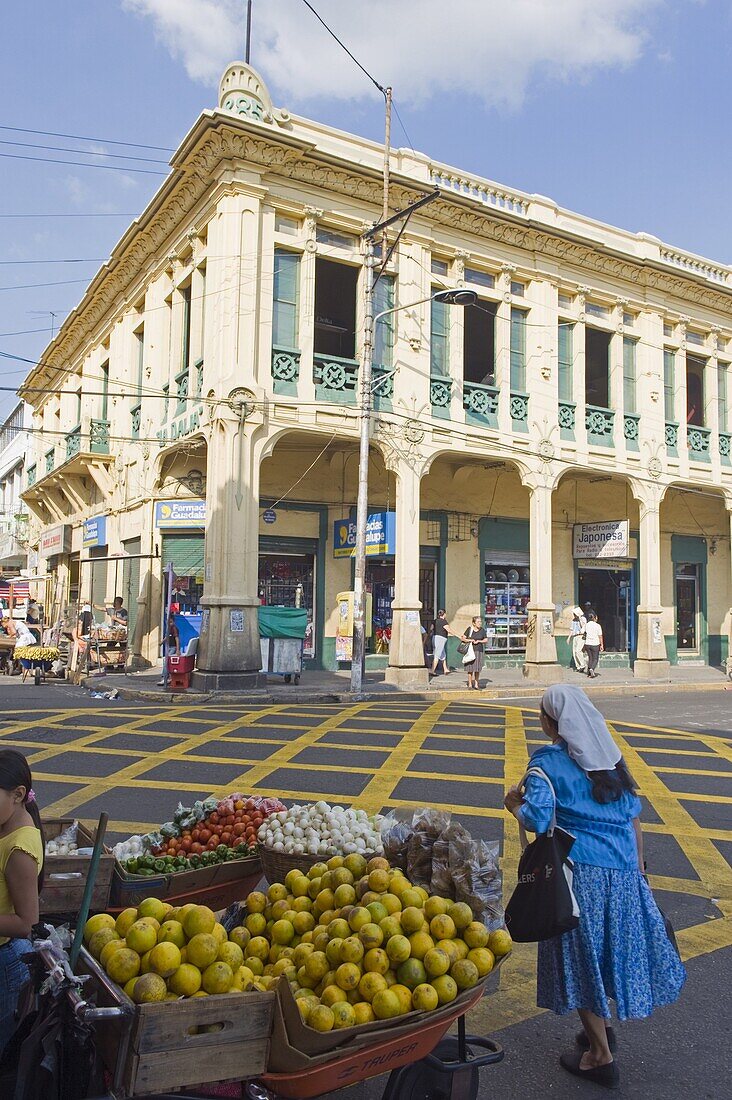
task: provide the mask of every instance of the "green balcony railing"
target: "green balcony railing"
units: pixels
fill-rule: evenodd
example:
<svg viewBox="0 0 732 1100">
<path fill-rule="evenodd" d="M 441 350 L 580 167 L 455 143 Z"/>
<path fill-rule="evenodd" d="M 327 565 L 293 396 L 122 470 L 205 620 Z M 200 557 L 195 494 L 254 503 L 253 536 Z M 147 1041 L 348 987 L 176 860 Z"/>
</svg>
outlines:
<svg viewBox="0 0 732 1100">
<path fill-rule="evenodd" d="M 131 435 L 133 439 L 139 439 L 141 427 L 141 402 L 131 408 Z"/>
<path fill-rule="evenodd" d="M 687 425 L 687 443 L 691 459 L 697 461 L 710 462 L 710 441 L 711 433 L 710 429 L 699 426 Z"/>
<path fill-rule="evenodd" d="M 36 482 L 37 474 L 37 468 L 35 463 L 28 467 L 26 475 L 27 477 L 27 487 L 29 488 L 33 486 Z"/>
<path fill-rule="evenodd" d="M 90 430 L 89 439 L 90 449 L 91 453 L 109 454 L 109 448 L 110 440 L 109 436 L 110 422 L 105 419 L 92 419 L 90 422 Z"/>
<path fill-rule="evenodd" d="M 585 411 L 585 425 L 590 443 L 613 447 L 614 417 L 614 411 L 607 408 L 587 405 Z"/>
<path fill-rule="evenodd" d="M 473 382 L 463 382 L 463 406 L 467 418 L 490 427 L 497 427 L 499 401 L 499 390 L 495 387 Z"/>
<path fill-rule="evenodd" d="M 316 397 L 327 401 L 341 403 L 355 403 L 359 363 L 355 360 L 315 353 L 314 358 L 314 380 L 316 384 Z"/>
<path fill-rule="evenodd" d="M 71 432 L 67 433 L 65 438 L 66 444 L 66 460 L 68 461 L 81 452 L 81 426 L 77 425 Z"/>
<path fill-rule="evenodd" d="M 299 349 L 273 345 L 271 359 L 271 371 L 274 392 L 289 396 L 296 396 L 299 377 L 301 353 Z"/>
<path fill-rule="evenodd" d="M 46 452 L 45 459 L 45 474 L 48 474 L 52 472 L 54 467 L 55 461 L 55 450 L 53 448 Z"/>
</svg>

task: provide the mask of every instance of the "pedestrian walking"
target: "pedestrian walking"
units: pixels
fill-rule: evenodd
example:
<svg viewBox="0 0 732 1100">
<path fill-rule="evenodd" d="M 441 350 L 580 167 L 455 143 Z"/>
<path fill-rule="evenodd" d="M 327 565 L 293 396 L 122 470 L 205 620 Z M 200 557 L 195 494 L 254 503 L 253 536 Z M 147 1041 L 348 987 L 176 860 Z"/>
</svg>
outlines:
<svg viewBox="0 0 732 1100">
<path fill-rule="evenodd" d="M 580 687 L 555 684 L 542 695 L 541 728 L 552 743 L 533 752 L 529 766 L 544 773 L 527 775 L 523 791 L 514 786 L 507 794 L 503 803 L 525 829 L 544 835 L 553 822 L 576 837 L 570 855 L 574 865 L 573 890 L 579 905 L 579 925 L 573 930 L 538 943 L 537 1005 L 561 1015 L 577 1009 L 582 1025 L 575 1050 L 560 1057 L 562 1067 L 574 1075 L 612 1089 L 619 1088 L 619 1072 L 614 1056 L 618 1042 L 611 1024 L 611 999 L 620 1020 L 648 1017 L 655 1008 L 675 1002 L 687 976 L 645 877 L 640 819 L 641 803 L 634 791 L 635 784 L 603 718 Z"/>
<path fill-rule="evenodd" d="M 461 637 L 461 643 L 468 646 L 463 658 L 463 666 L 467 673 L 467 685 L 468 689 L 480 690 L 480 674 L 483 668 L 484 654 L 484 644 L 487 636 L 480 617 L 475 615 L 471 621 L 471 625 Z"/>
<path fill-rule="evenodd" d="M 573 616 L 571 625 L 572 653 L 572 657 L 576 671 L 582 673 L 587 673 L 587 656 L 585 652 L 585 629 L 587 620 L 580 607 L 576 606 L 573 610 Z"/>
<path fill-rule="evenodd" d="M 15 749 L 0 750 L 0 1054 L 15 1030 L 15 1014 L 20 990 L 29 976 L 29 970 L 21 957 L 32 950 L 30 939 L 31 929 L 39 920 L 39 894 L 43 884 L 44 841 L 39 810 L 32 787 L 31 773 L 25 757 Z"/>
<path fill-rule="evenodd" d="M 600 653 L 604 650 L 603 635 L 602 629 L 595 614 L 590 612 L 585 628 L 585 635 L 584 646 L 587 657 L 587 675 L 591 678 L 596 678 L 598 674 L 597 669 Z"/>
<path fill-rule="evenodd" d="M 442 664 L 442 670 L 445 675 L 449 672 L 446 653 L 447 639 L 453 632 L 448 625 L 445 609 L 440 609 L 432 625 L 433 657 L 431 673 L 434 677 L 436 673 L 438 664 Z"/>
</svg>

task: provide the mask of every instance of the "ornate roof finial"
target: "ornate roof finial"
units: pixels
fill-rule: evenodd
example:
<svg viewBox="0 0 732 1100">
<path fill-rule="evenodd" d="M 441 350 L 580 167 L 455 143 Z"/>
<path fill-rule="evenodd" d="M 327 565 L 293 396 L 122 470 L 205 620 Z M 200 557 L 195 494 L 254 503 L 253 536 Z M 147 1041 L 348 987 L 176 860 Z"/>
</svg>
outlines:
<svg viewBox="0 0 732 1100">
<path fill-rule="evenodd" d="M 220 109 L 239 115 L 265 122 L 271 122 L 273 118 L 272 101 L 263 79 L 250 65 L 241 61 L 235 61 L 228 66 L 221 79 L 219 90 L 219 105 Z"/>
</svg>

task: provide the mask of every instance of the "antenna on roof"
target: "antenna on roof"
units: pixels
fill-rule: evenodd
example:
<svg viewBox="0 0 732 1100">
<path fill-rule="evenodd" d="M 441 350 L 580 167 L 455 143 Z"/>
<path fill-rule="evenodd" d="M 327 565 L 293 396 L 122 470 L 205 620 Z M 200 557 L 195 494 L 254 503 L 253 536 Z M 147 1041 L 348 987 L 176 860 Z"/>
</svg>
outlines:
<svg viewBox="0 0 732 1100">
<path fill-rule="evenodd" d="M 252 0 L 247 0 L 246 34 L 245 45 L 245 60 L 248 65 L 250 62 L 251 30 L 252 4 Z"/>
</svg>

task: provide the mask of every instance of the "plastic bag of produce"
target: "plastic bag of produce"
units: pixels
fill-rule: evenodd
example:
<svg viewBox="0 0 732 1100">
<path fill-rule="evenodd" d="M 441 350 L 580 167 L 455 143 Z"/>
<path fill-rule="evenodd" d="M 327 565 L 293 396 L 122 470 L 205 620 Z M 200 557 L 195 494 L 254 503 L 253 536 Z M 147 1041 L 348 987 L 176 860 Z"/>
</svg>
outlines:
<svg viewBox="0 0 732 1100">
<path fill-rule="evenodd" d="M 450 813 L 430 808 L 424 808 L 415 812 L 412 821 L 413 834 L 408 843 L 407 850 L 407 876 L 413 884 L 429 889 L 432 877 L 432 853 L 435 842 L 450 823 Z"/>
<path fill-rule="evenodd" d="M 76 820 L 55 838 L 47 841 L 45 850 L 47 855 L 73 855 L 77 854 L 78 826 L 78 822 Z"/>
<path fill-rule="evenodd" d="M 162 845 L 164 839 L 160 831 L 154 831 L 143 836 L 143 846 L 146 851 L 151 851 L 158 848 Z"/>
<path fill-rule="evenodd" d="M 398 867 L 406 873 L 407 867 L 407 849 L 414 832 L 411 822 L 412 812 L 407 815 L 402 811 L 390 811 L 380 822 L 381 837 L 385 856 L 393 867 Z"/>
<path fill-rule="evenodd" d="M 163 838 L 168 839 L 178 836 L 180 831 L 178 825 L 171 821 L 163 824 L 160 828 L 160 833 Z"/>
<path fill-rule="evenodd" d="M 473 839 L 464 829 L 448 841 L 448 866 L 454 887 L 455 900 L 468 903 L 473 911 L 476 920 L 480 920 L 492 931 L 504 926 L 504 912 L 502 904 L 502 875 L 499 865 L 499 843 Z"/>
</svg>

